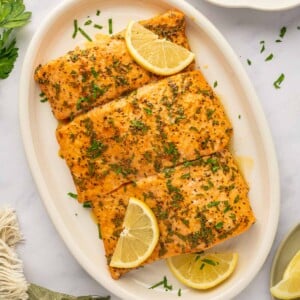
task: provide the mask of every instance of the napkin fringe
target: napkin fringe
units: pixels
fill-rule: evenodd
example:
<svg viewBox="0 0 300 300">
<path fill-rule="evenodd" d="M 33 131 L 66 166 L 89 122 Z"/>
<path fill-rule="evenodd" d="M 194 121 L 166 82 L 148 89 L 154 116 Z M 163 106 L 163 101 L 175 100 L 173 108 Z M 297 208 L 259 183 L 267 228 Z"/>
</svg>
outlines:
<svg viewBox="0 0 300 300">
<path fill-rule="evenodd" d="M 22 261 L 18 257 L 15 248 L 16 244 L 22 239 L 20 232 L 18 223 L 16 215 L 13 209 L 0 209 L 0 299 L 11 300 L 24 300 L 28 299 L 27 288 L 28 290 L 28 283 L 27 283 L 23 273 L 23 268 Z"/>
<path fill-rule="evenodd" d="M 15 211 L 10 208 L 6 208 L 8 209 L 0 209 L 0 239 L 4 241 L 8 246 L 15 246 L 22 238 L 20 232 L 18 223 Z"/>
</svg>

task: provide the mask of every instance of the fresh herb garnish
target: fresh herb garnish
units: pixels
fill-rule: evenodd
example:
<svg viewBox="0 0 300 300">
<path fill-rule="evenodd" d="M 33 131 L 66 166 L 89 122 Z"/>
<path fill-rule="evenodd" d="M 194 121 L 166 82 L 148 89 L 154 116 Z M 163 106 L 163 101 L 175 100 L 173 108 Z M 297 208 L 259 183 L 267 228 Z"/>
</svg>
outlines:
<svg viewBox="0 0 300 300">
<path fill-rule="evenodd" d="M 42 91 L 42 94 L 41 92 L 39 96 L 41 97 L 40 102 L 43 103 L 48 101 L 48 100 L 44 93 Z"/>
<path fill-rule="evenodd" d="M 279 37 L 282 38 L 285 36 L 287 29 L 284 25 L 280 30 Z"/>
<path fill-rule="evenodd" d="M 73 23 L 74 27 L 74 31 L 72 36 L 73 40 L 76 36 L 78 31 L 78 20 L 76 19 L 74 19 Z"/>
<path fill-rule="evenodd" d="M 31 16 L 31 12 L 26 12 L 25 7 L 22 0 L 1 0 L 0 3 L 0 79 L 4 79 L 8 77 L 12 70 L 15 62 L 18 56 L 18 49 L 16 46 L 16 38 L 12 36 L 15 28 L 21 27 L 27 24 L 30 20 Z M 1 33 L 1 28 L 3 30 Z"/>
<path fill-rule="evenodd" d="M 104 27 L 102 25 L 94 24 L 94 28 L 101 29 Z"/>
<path fill-rule="evenodd" d="M 78 27 L 78 30 L 82 35 L 83 36 L 89 41 L 91 42 L 92 40 L 90 36 L 80 27 Z"/>
<path fill-rule="evenodd" d="M 97 9 L 96 16 L 99 16 L 101 12 L 102 11 L 98 10 Z"/>
<path fill-rule="evenodd" d="M 272 60 L 274 55 L 272 53 L 266 57 L 265 61 L 269 61 Z"/>
<path fill-rule="evenodd" d="M 153 289 L 157 287 L 162 285 L 166 291 L 171 290 L 173 289 L 172 285 L 168 284 L 167 278 L 168 277 L 164 276 L 163 280 L 157 283 L 150 287 L 149 288 L 149 289 Z"/>
<path fill-rule="evenodd" d="M 102 240 L 101 227 L 99 223 L 98 224 L 98 233 L 99 239 L 101 239 Z"/>
<path fill-rule="evenodd" d="M 247 62 L 249 66 L 253 64 L 252 63 L 250 59 L 247 59 Z"/>
<path fill-rule="evenodd" d="M 67 194 L 67 195 L 71 197 L 71 198 L 78 199 L 78 195 L 74 193 L 70 192 Z"/>
<path fill-rule="evenodd" d="M 213 87 L 216 88 L 218 85 L 218 81 L 214 81 Z"/>
<path fill-rule="evenodd" d="M 86 26 L 91 25 L 92 24 L 92 20 L 88 19 L 90 20 L 88 20 L 83 24 Z"/>
<path fill-rule="evenodd" d="M 86 208 L 92 208 L 92 202 L 90 201 L 86 201 L 83 203 L 83 207 Z"/>
<path fill-rule="evenodd" d="M 281 88 L 281 84 L 285 78 L 285 76 L 282 72 L 280 75 L 273 84 L 276 89 L 280 89 Z"/>
<path fill-rule="evenodd" d="M 180 292 L 182 292 L 181 288 L 180 287 L 177 294 L 179 297 L 183 294 Z"/>
<path fill-rule="evenodd" d="M 210 259 L 205 258 L 201 260 L 202 262 L 213 266 L 216 266 L 218 264 L 216 262 Z"/>
<path fill-rule="evenodd" d="M 108 21 L 108 28 L 109 34 L 112 34 L 113 32 L 113 22 L 111 18 L 109 18 Z"/>
</svg>

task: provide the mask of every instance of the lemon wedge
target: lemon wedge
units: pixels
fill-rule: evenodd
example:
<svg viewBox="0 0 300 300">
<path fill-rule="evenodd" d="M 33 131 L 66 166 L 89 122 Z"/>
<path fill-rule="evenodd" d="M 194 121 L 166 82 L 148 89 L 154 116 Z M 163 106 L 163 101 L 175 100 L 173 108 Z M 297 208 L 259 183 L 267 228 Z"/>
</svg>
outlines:
<svg viewBox="0 0 300 300">
<path fill-rule="evenodd" d="M 189 287 L 202 290 L 208 289 L 214 287 L 219 284 L 226 279 L 232 274 L 236 267 L 238 259 L 238 253 L 208 253 L 206 254 L 185 254 L 178 256 L 172 257 L 167 259 L 168 264 L 171 270 L 177 279 Z"/>
<path fill-rule="evenodd" d="M 289 263 L 284 273 L 283 278 L 283 279 L 287 279 L 293 272 L 300 272 L 300 249 L 293 257 L 291 261 Z M 300 286 L 300 283 L 299 284 Z"/>
<path fill-rule="evenodd" d="M 152 253 L 159 239 L 159 230 L 156 218 L 151 209 L 141 200 L 134 198 L 130 198 L 129 201 L 124 218 L 123 229 L 121 233 L 111 260 L 110 265 L 111 267 L 124 268 L 133 268 L 142 264 Z"/>
<path fill-rule="evenodd" d="M 193 61 L 195 56 L 192 52 L 181 46 L 164 39 L 160 39 L 158 35 L 147 29 L 138 23 L 131 21 L 128 25 L 126 30 L 125 37 L 126 45 L 129 52 L 135 61 L 147 70 L 158 75 L 171 75 L 181 71 Z"/>
<path fill-rule="evenodd" d="M 282 299 L 295 299 L 299 297 L 300 297 L 300 271 L 296 272 L 294 272 L 290 274 L 288 278 L 282 280 L 270 289 L 272 295 L 277 298 Z"/>
<path fill-rule="evenodd" d="M 283 279 L 270 289 L 272 295 L 277 298 L 282 299 L 294 299 L 300 297 L 300 249 L 294 256 L 290 262 L 285 270 L 283 277 Z"/>
</svg>

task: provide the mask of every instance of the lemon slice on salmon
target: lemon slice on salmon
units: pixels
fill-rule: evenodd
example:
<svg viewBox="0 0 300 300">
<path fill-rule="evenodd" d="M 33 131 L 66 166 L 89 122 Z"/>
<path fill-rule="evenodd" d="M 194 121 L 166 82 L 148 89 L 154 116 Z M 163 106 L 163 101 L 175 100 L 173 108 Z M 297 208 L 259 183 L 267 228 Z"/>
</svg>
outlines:
<svg viewBox="0 0 300 300">
<path fill-rule="evenodd" d="M 156 218 L 154 214 L 147 204 L 140 200 L 135 198 L 130 198 L 126 211 L 123 224 L 123 229 L 121 233 L 111 260 L 110 265 L 111 267 L 124 268 L 132 268 L 137 267 L 143 263 L 152 253 L 159 239 L 159 230 Z"/>
<path fill-rule="evenodd" d="M 160 39 L 158 35 L 147 29 L 138 23 L 131 21 L 126 28 L 125 39 L 128 50 L 135 61 L 147 70 L 155 74 L 165 76 L 174 74 L 179 72 L 189 65 L 194 59 L 195 55 L 187 49 L 181 46 L 164 39 Z"/>
</svg>

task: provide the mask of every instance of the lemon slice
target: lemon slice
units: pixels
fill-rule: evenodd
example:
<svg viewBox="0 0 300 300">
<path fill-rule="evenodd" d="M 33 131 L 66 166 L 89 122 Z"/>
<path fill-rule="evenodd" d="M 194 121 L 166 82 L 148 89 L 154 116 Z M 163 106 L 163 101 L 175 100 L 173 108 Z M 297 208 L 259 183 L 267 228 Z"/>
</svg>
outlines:
<svg viewBox="0 0 300 300">
<path fill-rule="evenodd" d="M 300 249 L 293 257 L 292 259 L 288 265 L 284 273 L 283 278 L 283 279 L 287 279 L 293 272 L 300 272 Z M 300 286 L 300 283 L 299 284 Z"/>
<path fill-rule="evenodd" d="M 237 264 L 238 258 L 238 253 L 208 253 L 206 254 L 185 254 L 178 256 L 172 257 L 167 259 L 169 267 L 178 280 L 184 284 L 188 286 L 193 288 L 202 290 L 211 288 L 219 284 L 230 276 L 233 272 Z"/>
<path fill-rule="evenodd" d="M 194 54 L 185 48 L 169 41 L 165 39 L 161 39 L 155 34 L 138 23 L 131 21 L 126 28 L 125 39 L 128 50 L 135 61 L 147 70 L 158 75 L 172 75 L 182 70 L 192 62 L 194 58 Z"/>
<path fill-rule="evenodd" d="M 277 284 L 270 289 L 272 295 L 277 298 L 282 299 L 295 299 L 299 297 L 300 297 L 300 271 L 296 272 L 291 273 L 288 278 L 282 280 Z"/>
<path fill-rule="evenodd" d="M 133 268 L 138 266 L 148 258 L 154 250 L 159 238 L 159 230 L 156 218 L 151 209 L 142 201 L 135 198 L 130 198 L 124 218 L 123 229 L 121 233 L 111 260 L 110 265 L 111 267 L 124 268 Z"/>
</svg>

